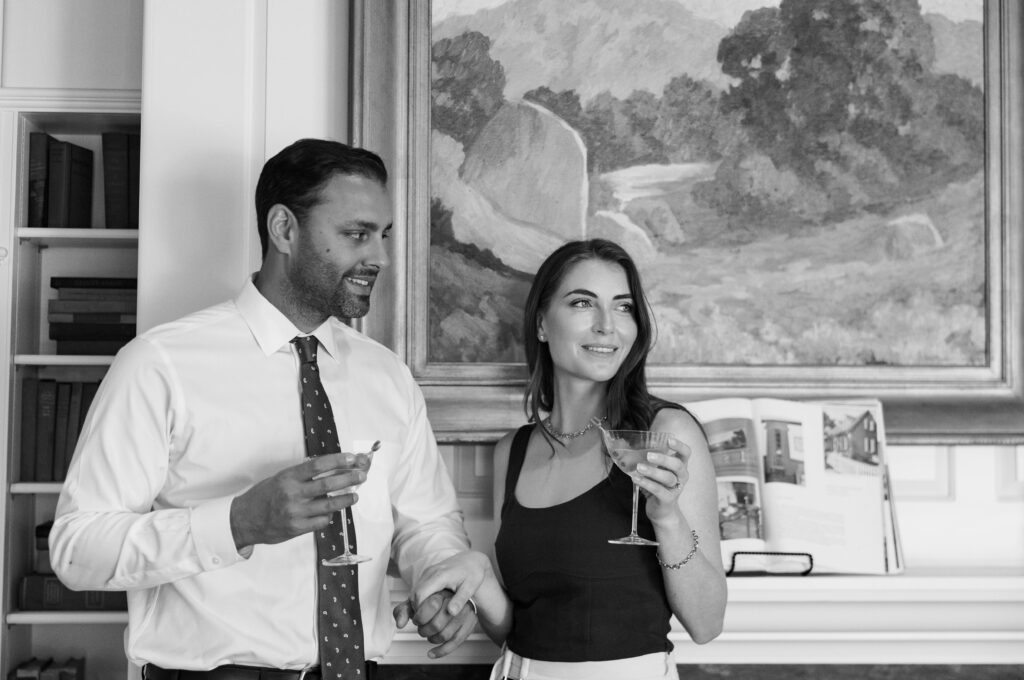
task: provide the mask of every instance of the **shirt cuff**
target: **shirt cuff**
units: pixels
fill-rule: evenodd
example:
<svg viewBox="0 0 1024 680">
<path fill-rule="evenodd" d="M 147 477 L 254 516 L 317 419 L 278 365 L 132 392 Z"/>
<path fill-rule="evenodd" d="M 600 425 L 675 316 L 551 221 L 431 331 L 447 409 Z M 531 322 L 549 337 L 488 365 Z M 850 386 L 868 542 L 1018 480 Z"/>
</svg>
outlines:
<svg viewBox="0 0 1024 680">
<path fill-rule="evenodd" d="M 252 551 L 250 546 L 240 551 L 236 549 L 230 526 L 230 509 L 234 496 L 214 500 L 194 507 L 189 511 L 190 530 L 199 559 L 204 569 L 210 571 L 220 569 L 248 558 Z"/>
</svg>

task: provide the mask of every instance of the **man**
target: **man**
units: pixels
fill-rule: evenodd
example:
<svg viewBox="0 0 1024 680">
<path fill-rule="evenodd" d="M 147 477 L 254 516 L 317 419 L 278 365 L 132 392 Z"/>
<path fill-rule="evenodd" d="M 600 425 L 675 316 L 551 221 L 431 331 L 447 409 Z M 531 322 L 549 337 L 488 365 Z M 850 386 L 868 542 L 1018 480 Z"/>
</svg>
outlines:
<svg viewBox="0 0 1024 680">
<path fill-rule="evenodd" d="M 267 161 L 255 191 L 263 264 L 235 299 L 147 331 L 125 346 L 109 369 L 86 420 L 58 505 L 50 542 L 55 572 L 72 589 L 128 590 L 127 654 L 151 678 L 366 678 L 394 635 L 385 570 L 392 559 L 409 584 L 469 547 L 459 509 L 427 420 L 423 398 L 408 370 L 393 353 L 337 320 L 366 315 L 375 278 L 388 261 L 384 241 L 393 229 L 386 170 L 376 154 L 331 141 L 303 139 Z M 476 623 L 469 586 L 425 601 L 415 613 L 422 634 L 438 645 L 430 654 L 441 657 L 462 642 Z M 326 567 L 321 562 L 344 551 L 339 528 L 347 515 L 354 551 L 372 559 L 356 566 Z M 352 471 L 353 454 L 367 453 L 379 441 L 369 472 Z M 409 604 L 393 612 L 400 626 L 414 613 Z M 482 580 L 463 560 L 470 568 L 467 584 Z"/>
</svg>

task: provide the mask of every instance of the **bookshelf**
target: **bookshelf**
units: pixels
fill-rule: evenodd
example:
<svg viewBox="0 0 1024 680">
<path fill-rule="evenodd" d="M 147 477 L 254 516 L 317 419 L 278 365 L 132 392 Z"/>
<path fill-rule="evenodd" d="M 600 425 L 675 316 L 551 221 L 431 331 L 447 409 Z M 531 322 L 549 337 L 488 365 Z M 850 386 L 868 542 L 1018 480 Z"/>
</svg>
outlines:
<svg viewBox="0 0 1024 680">
<path fill-rule="evenodd" d="M 57 342 L 49 337 L 48 304 L 58 293 L 50 286 L 51 276 L 137 278 L 139 229 L 108 228 L 104 191 L 103 133 L 139 133 L 141 125 L 141 98 L 120 93 L 90 92 L 86 97 L 74 94 L 0 101 L 0 150 L 4 159 L 11 159 L 0 174 L 3 204 L 8 207 L 0 223 L 0 245 L 6 253 L 0 268 L 0 293 L 6 301 L 0 321 L 0 348 L 7 356 L 0 378 L 6 398 L 0 424 L 6 464 L 0 467 L 0 477 L 6 492 L 0 518 L 3 527 L 2 594 L 4 624 L 0 630 L 0 670 L 4 675 L 32 656 L 62 661 L 71 656 L 85 656 L 87 679 L 127 676 L 122 637 L 128 613 L 119 611 L 21 611 L 18 600 L 20 578 L 36 570 L 35 527 L 53 517 L 61 485 L 60 479 L 40 480 L 28 477 L 22 463 L 25 440 L 21 416 L 29 406 L 23 398 L 23 384 L 30 379 L 70 383 L 100 382 L 114 356 L 58 354 Z M 87 224 L 71 228 L 29 227 L 28 173 L 31 134 L 38 131 L 93 151 L 91 211 Z M 75 437 L 66 429 L 70 441 Z"/>
</svg>

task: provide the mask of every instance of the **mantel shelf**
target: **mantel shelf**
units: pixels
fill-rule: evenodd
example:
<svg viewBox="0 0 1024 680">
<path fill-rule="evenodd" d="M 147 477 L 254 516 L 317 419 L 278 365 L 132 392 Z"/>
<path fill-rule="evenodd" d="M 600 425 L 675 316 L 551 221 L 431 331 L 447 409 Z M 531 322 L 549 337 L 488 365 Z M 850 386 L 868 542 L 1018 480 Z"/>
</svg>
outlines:
<svg viewBox="0 0 1024 680">
<path fill-rule="evenodd" d="M 670 633 L 678 663 L 863 663 L 867 658 L 876 663 L 973 663 L 980 649 L 990 662 L 1024 664 L 1024 570 L 971 568 L 920 570 L 897 576 L 733 577 L 729 578 L 730 602 L 723 634 L 709 645 L 694 645 L 676 620 Z M 426 654 L 431 646 L 410 627 L 399 631 L 384 664 L 489 664 L 497 657 L 497 647 L 478 631 L 450 656 L 431 661 Z M 127 612 L 15 611 L 7 615 L 7 624 L 126 624 Z M 407 596 L 399 581 L 392 581 L 391 598 L 396 603 Z"/>
<path fill-rule="evenodd" d="M 32 243 L 41 247 L 103 247 L 126 248 L 137 247 L 139 231 L 135 229 L 94 229 L 18 228 L 17 235 L 21 241 Z"/>
<path fill-rule="evenodd" d="M 774 663 L 945 663 L 954 664 L 977 663 L 980 658 L 992 663 L 1024 664 L 1024 568 L 980 568 L 967 566 L 960 568 L 913 569 L 904 574 L 888 576 L 852 576 L 846 575 L 729 577 L 729 601 L 723 635 L 708 645 L 694 645 L 678 621 L 673 620 L 670 638 L 676 650 L 676 663 L 749 664 Z M 491 664 L 499 649 L 482 634 L 475 634 L 452 655 L 433 662 L 425 656 L 432 645 L 419 637 L 413 628 L 401 630 L 383 663 L 403 664 L 456 663 Z M 391 594 L 396 603 L 407 595 L 396 587 Z"/>
</svg>

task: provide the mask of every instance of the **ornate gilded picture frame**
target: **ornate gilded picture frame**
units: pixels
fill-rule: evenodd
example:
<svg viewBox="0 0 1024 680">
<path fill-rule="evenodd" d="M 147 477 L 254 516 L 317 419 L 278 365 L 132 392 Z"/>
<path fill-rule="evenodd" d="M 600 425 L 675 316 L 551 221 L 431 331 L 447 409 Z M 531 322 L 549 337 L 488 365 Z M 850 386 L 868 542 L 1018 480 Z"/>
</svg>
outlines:
<svg viewBox="0 0 1024 680">
<path fill-rule="evenodd" d="M 656 393 L 682 402 L 721 396 L 804 398 L 864 396 L 882 399 L 890 443 L 1024 443 L 1024 375 L 1021 192 L 1022 130 L 1021 7 L 1011 0 L 986 1 L 975 46 L 956 57 L 974 64 L 973 77 L 948 65 L 964 35 L 930 18 L 940 48 L 925 49 L 911 37 L 889 65 L 946 60 L 924 86 L 912 69 L 901 73 L 914 97 L 936 99 L 909 118 L 898 101 L 881 101 L 881 76 L 873 72 L 864 96 L 825 116 L 810 84 L 795 107 L 790 73 L 808 73 L 794 59 L 794 43 L 812 39 L 796 30 L 797 20 L 769 1 L 714 38 L 718 52 L 702 66 L 703 77 L 677 77 L 659 91 L 637 95 L 608 79 L 607 93 L 588 91 L 587 73 L 555 77 L 546 64 L 548 82 L 524 82 L 515 55 L 526 54 L 521 0 L 509 0 L 519 14 L 438 20 L 425 0 L 352 3 L 352 140 L 382 153 L 391 171 L 396 219 L 394 265 L 363 327 L 406 359 L 427 396 L 431 420 L 440 439 L 487 442 L 523 420 L 520 397 L 526 369 L 516 352 L 517 314 L 531 271 L 547 247 L 577 235 L 610 237 L 624 243 L 641 264 L 659 325 L 659 344 L 649 363 L 649 382 Z M 506 171 L 510 130 L 547 125 L 543 146 L 556 146 L 571 181 L 559 185 L 545 216 L 531 217 L 516 207 L 538 185 L 508 188 L 522 173 Z M 450 75 L 473 58 L 476 92 L 494 86 L 499 63 L 503 88 L 470 123 L 457 115 Z M 898 159 L 865 125 L 871 120 L 910 143 Z M 693 170 L 686 200 L 665 196 L 664 185 Z M 693 119 L 702 96 L 729 100 L 704 119 Z M 579 182 L 572 178 L 574 133 L 586 167 Z M 645 164 L 677 175 L 640 178 L 628 171 Z M 663 113 L 681 97 L 690 118 L 682 123 Z M 490 206 L 486 215 L 467 208 L 466 192 Z M 543 163 L 529 171 L 548 186 L 562 181 L 557 172 L 541 178 Z M 839 115 L 861 120 L 838 131 L 827 126 Z M 521 37 L 515 51 L 502 42 L 501 27 Z M 600 126 L 601 120 L 631 117 L 633 127 Z M 644 136 L 636 132 L 645 109 L 652 124 Z M 580 1 L 574 34 L 579 38 L 586 2 Z M 637 65 L 618 64 L 619 69 L 642 81 Z M 851 45 L 851 64 L 871 45 Z M 784 63 L 768 64 L 768 55 L 789 54 Z M 644 194 L 644 187 L 661 182 L 660 195 Z M 789 88 L 774 110 L 771 94 Z M 854 73 L 850 81 L 864 85 L 867 76 Z"/>
</svg>

